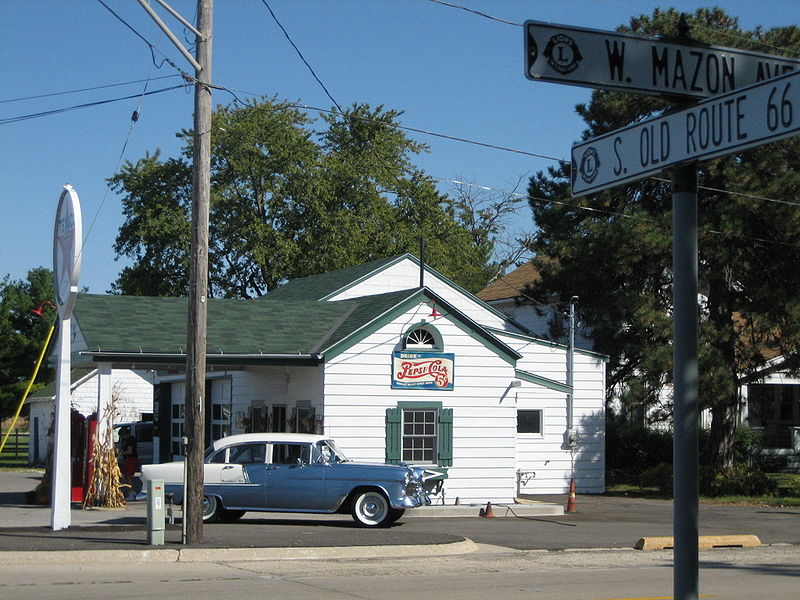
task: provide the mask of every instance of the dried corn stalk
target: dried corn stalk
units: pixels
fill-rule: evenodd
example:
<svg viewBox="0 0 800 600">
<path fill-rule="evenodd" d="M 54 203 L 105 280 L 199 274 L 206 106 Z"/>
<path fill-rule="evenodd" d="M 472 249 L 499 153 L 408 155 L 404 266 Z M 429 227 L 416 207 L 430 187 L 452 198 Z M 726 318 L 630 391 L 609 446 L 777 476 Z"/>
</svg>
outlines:
<svg viewBox="0 0 800 600">
<path fill-rule="evenodd" d="M 94 506 L 109 508 L 121 508 L 126 506 L 125 495 L 122 488 L 130 488 L 129 484 L 121 483 L 122 475 L 119 466 L 118 454 L 113 439 L 113 426 L 120 414 L 116 404 L 119 397 L 119 390 L 115 387 L 112 391 L 112 398 L 104 413 L 102 421 L 96 428 L 94 434 L 93 454 L 91 460 L 93 471 L 87 492 L 84 499 L 83 507 Z M 102 430 L 102 438 L 99 437 Z"/>
</svg>

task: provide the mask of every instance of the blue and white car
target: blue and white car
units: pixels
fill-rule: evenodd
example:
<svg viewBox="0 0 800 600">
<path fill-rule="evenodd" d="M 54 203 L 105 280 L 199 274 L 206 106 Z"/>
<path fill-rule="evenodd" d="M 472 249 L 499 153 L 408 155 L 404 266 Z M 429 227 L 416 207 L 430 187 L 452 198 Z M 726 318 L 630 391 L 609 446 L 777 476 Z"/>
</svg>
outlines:
<svg viewBox="0 0 800 600">
<path fill-rule="evenodd" d="M 350 513 L 358 524 L 365 527 L 386 526 L 398 520 L 406 510 L 430 504 L 429 494 L 435 493 L 442 484 L 439 473 L 403 464 L 357 463 L 348 460 L 331 439 L 319 435 L 282 433 L 255 433 L 229 436 L 214 442 L 205 452 L 203 518 L 205 522 L 238 520 L 246 511 L 323 513 Z M 184 462 L 172 462 L 142 466 L 142 480 L 159 479 L 164 481 L 165 492 L 172 495 L 174 503 L 183 503 Z"/>
</svg>

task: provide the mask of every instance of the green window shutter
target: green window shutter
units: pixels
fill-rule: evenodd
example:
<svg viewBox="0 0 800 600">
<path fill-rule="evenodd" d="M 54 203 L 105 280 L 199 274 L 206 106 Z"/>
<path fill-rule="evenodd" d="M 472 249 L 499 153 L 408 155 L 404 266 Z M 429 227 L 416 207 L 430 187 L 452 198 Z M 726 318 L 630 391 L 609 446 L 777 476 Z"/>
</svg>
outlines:
<svg viewBox="0 0 800 600">
<path fill-rule="evenodd" d="M 386 463 L 397 463 L 401 462 L 401 442 L 402 412 L 400 408 L 388 408 L 386 411 Z"/>
<path fill-rule="evenodd" d="M 438 433 L 438 460 L 437 462 L 439 466 L 452 466 L 453 460 L 453 409 L 440 409 L 438 413 L 439 432 Z"/>
</svg>

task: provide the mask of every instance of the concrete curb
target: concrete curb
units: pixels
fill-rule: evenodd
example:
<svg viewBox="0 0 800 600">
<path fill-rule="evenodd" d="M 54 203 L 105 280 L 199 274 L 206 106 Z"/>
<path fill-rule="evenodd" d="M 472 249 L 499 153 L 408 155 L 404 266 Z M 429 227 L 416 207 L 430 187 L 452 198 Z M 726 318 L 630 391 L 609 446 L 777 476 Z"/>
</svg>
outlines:
<svg viewBox="0 0 800 600">
<path fill-rule="evenodd" d="M 0 552 L 0 563 L 7 565 L 40 564 L 44 565 L 56 563 L 60 564 L 99 563 L 126 563 L 137 562 L 141 563 L 162 562 L 177 562 L 180 551 L 169 549 L 162 549 L 154 550 L 77 550 L 55 551 L 8 551 Z"/>
<path fill-rule="evenodd" d="M 743 547 L 757 547 L 762 545 L 758 537 L 751 534 L 735 534 L 731 535 L 715 535 L 699 536 L 698 541 L 698 549 L 722 548 Z M 674 538 L 663 536 L 661 537 L 644 537 L 639 539 L 635 546 L 636 550 L 653 550 L 674 549 Z"/>
<path fill-rule="evenodd" d="M 398 558 L 468 554 L 478 550 L 478 545 L 466 538 L 460 541 L 446 544 L 416 545 L 403 545 L 303 548 L 208 548 L 121 550 L 85 550 L 0 552 L 0 564 L 9 565 L 37 564 L 119 563 L 188 562 L 216 562 L 276 560 L 323 560 L 392 557 Z"/>
<path fill-rule="evenodd" d="M 305 548 L 245 548 L 223 549 L 188 549 L 180 550 L 179 562 L 255 561 L 262 560 L 316 560 L 349 559 L 384 557 L 394 557 L 398 558 L 468 554 L 476 551 L 478 547 L 471 539 L 446 544 L 369 546 Z"/>
</svg>

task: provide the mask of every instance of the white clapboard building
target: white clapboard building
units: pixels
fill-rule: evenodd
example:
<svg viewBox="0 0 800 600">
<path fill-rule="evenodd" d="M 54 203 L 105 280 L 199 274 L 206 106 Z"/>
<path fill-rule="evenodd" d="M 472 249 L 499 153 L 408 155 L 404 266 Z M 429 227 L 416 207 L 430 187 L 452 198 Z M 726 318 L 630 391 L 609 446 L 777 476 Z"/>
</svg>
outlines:
<svg viewBox="0 0 800 600">
<path fill-rule="evenodd" d="M 125 368 L 110 368 L 107 373 L 102 373 L 108 378 L 115 409 L 115 420 L 119 423 L 152 419 L 153 393 L 153 372 Z M 34 464 L 41 464 L 45 462 L 52 439 L 55 399 L 55 384 L 51 383 L 28 398 L 27 403 L 29 411 L 29 463 Z M 70 380 L 70 408 L 85 418 L 97 413 L 101 395 L 100 391 L 101 369 L 88 367 L 72 369 Z M 108 399 L 103 398 L 104 406 L 108 406 Z"/>
<path fill-rule="evenodd" d="M 574 391 L 566 386 L 566 347 L 533 337 L 527 330 L 407 253 L 338 271 L 294 280 L 255 300 L 211 299 L 208 304 L 206 443 L 229 434 L 263 431 L 317 432 L 333 437 L 351 460 L 420 464 L 442 471 L 446 501 L 506 503 L 519 494 L 564 493 L 574 477 L 578 493 L 604 492 L 604 418 L 605 356 L 577 349 L 574 362 Z M 155 371 L 154 404 L 157 456 L 163 462 L 180 456 L 184 421 L 187 299 L 80 295 L 75 308 L 74 360 L 101 368 L 151 369 Z M 572 396 L 573 444 L 567 434 L 568 400 Z"/>
</svg>

